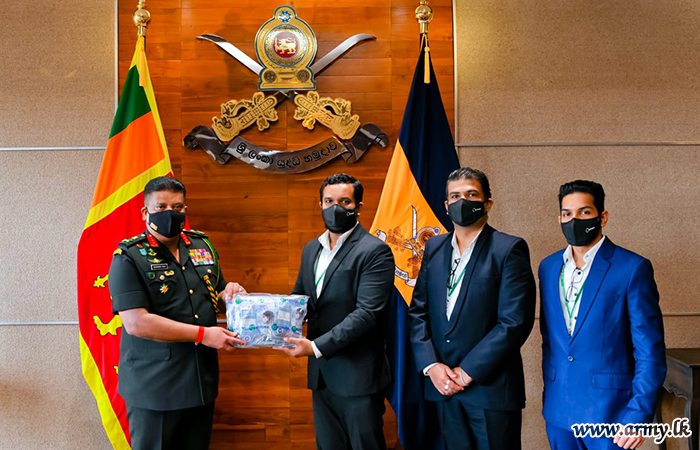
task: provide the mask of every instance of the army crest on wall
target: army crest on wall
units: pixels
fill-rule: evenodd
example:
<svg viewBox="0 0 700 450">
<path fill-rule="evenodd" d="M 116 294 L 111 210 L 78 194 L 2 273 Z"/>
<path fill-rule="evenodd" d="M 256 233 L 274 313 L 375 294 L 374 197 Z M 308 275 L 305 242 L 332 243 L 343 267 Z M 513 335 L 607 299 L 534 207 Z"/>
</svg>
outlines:
<svg viewBox="0 0 700 450">
<path fill-rule="evenodd" d="M 321 97 L 315 90 L 315 77 L 333 62 L 358 43 L 376 38 L 368 34 L 358 34 L 347 39 L 313 64 L 317 49 L 316 37 L 310 26 L 299 17 L 290 5 L 277 8 L 272 18 L 262 25 L 256 36 L 256 53 L 259 61 L 254 60 L 225 39 L 208 33 L 197 37 L 213 43 L 240 62 L 259 77 L 259 92 L 254 93 L 250 99 L 230 100 L 220 105 L 220 116 L 212 118 L 212 128 L 202 125 L 195 127 L 184 139 L 184 145 L 190 149 L 202 148 L 216 162 L 226 165 L 233 157 L 261 170 L 280 173 L 302 173 L 316 168 L 339 156 L 349 163 L 355 163 L 372 144 L 387 147 L 389 138 L 375 125 L 370 123 L 362 125 L 358 114 L 352 114 L 351 102 L 341 98 Z M 290 99 L 297 106 L 293 117 L 309 130 L 317 124 L 330 128 L 336 135 L 305 149 L 290 151 L 280 151 L 263 148 L 241 137 L 240 132 L 254 124 L 263 132 L 278 120 L 276 106 Z"/>
</svg>

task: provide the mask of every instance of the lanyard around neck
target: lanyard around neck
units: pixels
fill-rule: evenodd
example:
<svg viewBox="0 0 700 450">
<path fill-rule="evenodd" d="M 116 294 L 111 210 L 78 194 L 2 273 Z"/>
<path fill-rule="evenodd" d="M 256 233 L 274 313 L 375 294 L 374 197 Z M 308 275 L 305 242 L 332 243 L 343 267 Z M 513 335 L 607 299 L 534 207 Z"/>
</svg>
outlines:
<svg viewBox="0 0 700 450">
<path fill-rule="evenodd" d="M 317 288 L 319 284 L 324 277 L 327 271 L 330 264 L 327 265 L 325 270 L 319 275 L 321 276 L 316 276 L 317 271 L 319 262 L 321 257 L 321 253 L 320 252 L 316 260 L 314 268 L 315 285 Z"/>
<path fill-rule="evenodd" d="M 568 327 L 570 328 L 572 324 L 572 319 L 573 313 L 580 298 L 582 294 L 585 284 L 587 280 L 584 280 L 572 306 L 570 310 L 569 306 L 569 302 L 566 296 L 566 292 L 564 284 L 564 275 L 566 264 L 563 264 L 560 274 L 560 281 L 562 297 L 564 301 L 565 306 L 568 317 Z"/>
<path fill-rule="evenodd" d="M 451 286 L 448 286 L 448 297 L 452 296 L 452 295 L 457 287 L 458 286 L 459 286 L 461 281 L 465 274 L 468 263 L 463 269 L 459 276 Z"/>
</svg>

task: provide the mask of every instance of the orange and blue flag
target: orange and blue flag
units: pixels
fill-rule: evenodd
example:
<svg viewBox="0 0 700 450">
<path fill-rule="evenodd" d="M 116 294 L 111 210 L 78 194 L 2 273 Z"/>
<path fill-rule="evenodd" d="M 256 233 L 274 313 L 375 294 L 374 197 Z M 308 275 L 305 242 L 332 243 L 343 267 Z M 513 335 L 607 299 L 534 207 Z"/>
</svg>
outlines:
<svg viewBox="0 0 700 450">
<path fill-rule="evenodd" d="M 119 316 L 112 315 L 112 304 L 108 288 L 108 274 L 113 254 L 120 241 L 142 232 L 145 227 L 140 211 L 143 205 L 143 188 L 149 180 L 158 176 L 172 175 L 170 160 L 146 61 L 143 36 L 139 36 L 133 58 L 126 78 L 97 181 L 88 217 L 79 243 L 77 259 L 78 307 L 82 372 L 95 397 L 105 430 L 114 449 L 130 449 L 130 437 L 124 401 L 117 392 L 119 352 L 122 325 Z"/>
<path fill-rule="evenodd" d="M 445 211 L 445 186 L 448 175 L 460 166 L 453 139 L 433 68 L 428 58 L 419 57 L 402 123 L 398 141 L 394 151 L 371 232 L 391 246 L 396 261 L 394 298 L 388 308 L 387 351 L 394 375 L 394 383 L 389 393 L 388 398 L 398 418 L 399 437 L 405 450 L 428 450 L 442 448 L 442 443 L 435 405 L 424 399 L 422 374 L 417 370 L 411 350 L 407 314 L 426 243 L 429 238 L 452 230 L 452 224 Z M 424 76 L 426 63 L 429 68 L 430 79 Z M 428 39 L 423 38 L 422 55 Z"/>
</svg>

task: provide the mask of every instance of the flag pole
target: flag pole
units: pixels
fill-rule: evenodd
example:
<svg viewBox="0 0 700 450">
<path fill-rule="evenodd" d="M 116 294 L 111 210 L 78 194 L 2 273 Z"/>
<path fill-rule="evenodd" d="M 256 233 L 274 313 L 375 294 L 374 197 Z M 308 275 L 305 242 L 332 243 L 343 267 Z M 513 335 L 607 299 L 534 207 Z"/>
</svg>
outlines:
<svg viewBox="0 0 700 450">
<path fill-rule="evenodd" d="M 139 0 L 138 8 L 133 14 L 133 21 L 137 28 L 138 36 L 146 36 L 146 29 L 151 18 L 150 12 L 146 9 L 145 4 L 145 0 Z"/>
<path fill-rule="evenodd" d="M 146 79 L 145 75 L 147 70 L 146 66 L 145 43 L 146 29 L 151 19 L 151 15 L 145 6 L 145 0 L 139 0 L 138 9 L 133 14 L 133 21 L 137 28 L 137 48 L 142 47 L 141 51 L 139 52 L 140 56 L 139 62 L 137 64 L 139 68 L 139 86 L 145 87 Z"/>
<path fill-rule="evenodd" d="M 428 32 L 429 24 L 434 17 L 432 9 L 428 4 L 428 0 L 420 0 L 419 6 L 415 9 L 415 17 L 419 24 L 419 31 L 421 38 L 421 45 L 424 49 L 425 55 L 424 84 L 430 84 L 430 72 L 429 53 L 430 51 L 428 43 Z"/>
</svg>

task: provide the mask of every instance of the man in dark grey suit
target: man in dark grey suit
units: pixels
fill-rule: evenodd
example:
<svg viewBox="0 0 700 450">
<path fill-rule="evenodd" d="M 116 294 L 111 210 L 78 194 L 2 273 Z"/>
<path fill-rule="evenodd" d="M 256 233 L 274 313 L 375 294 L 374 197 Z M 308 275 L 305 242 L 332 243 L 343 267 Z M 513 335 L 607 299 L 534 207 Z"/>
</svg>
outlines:
<svg viewBox="0 0 700 450">
<path fill-rule="evenodd" d="M 391 296 L 394 278 L 394 257 L 388 246 L 368 233 L 357 221 L 362 205 L 363 188 L 360 182 L 347 174 L 336 174 L 324 180 L 320 191 L 322 214 L 327 231 L 307 244 L 303 251 L 299 273 L 293 293 L 310 296 L 308 312 L 308 339 L 285 338 L 296 347 L 279 349 L 292 356 L 308 356 L 308 386 L 312 391 L 317 448 L 321 450 L 386 450 L 386 445 L 383 433 L 383 415 L 385 411 L 383 390 L 391 380 L 383 333 L 384 309 Z"/>
</svg>

